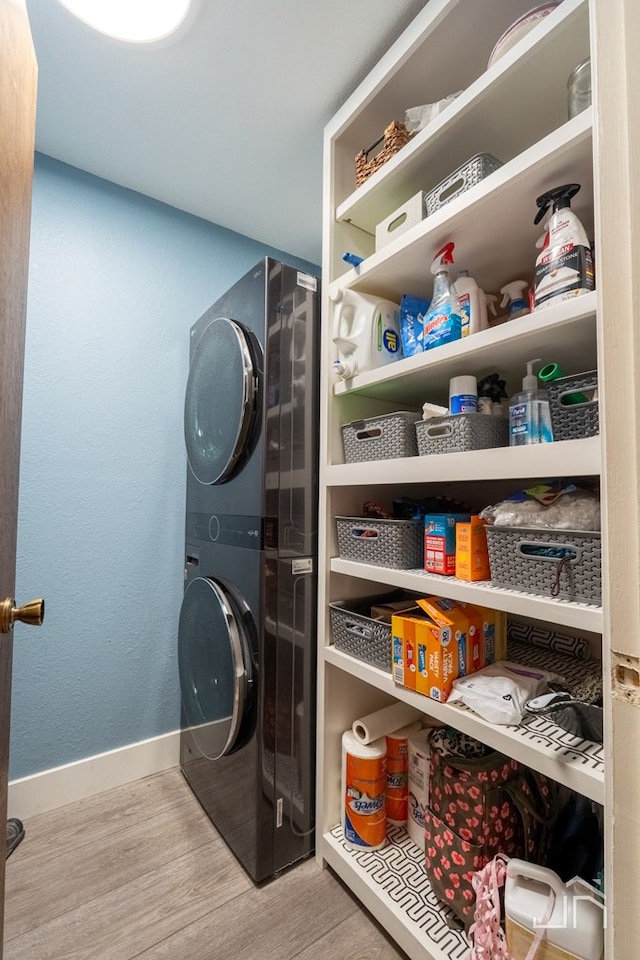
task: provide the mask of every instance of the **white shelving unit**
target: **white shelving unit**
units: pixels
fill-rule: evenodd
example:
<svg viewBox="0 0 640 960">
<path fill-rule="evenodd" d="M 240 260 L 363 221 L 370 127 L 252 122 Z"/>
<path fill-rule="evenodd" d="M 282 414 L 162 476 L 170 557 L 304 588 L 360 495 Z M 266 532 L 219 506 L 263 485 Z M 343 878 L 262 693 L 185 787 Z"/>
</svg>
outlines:
<svg viewBox="0 0 640 960">
<path fill-rule="evenodd" d="M 583 669 L 601 671 L 598 654 L 605 625 L 604 609 L 429 574 L 422 570 L 387 569 L 338 557 L 335 515 L 357 513 L 364 499 L 388 500 L 395 494 L 465 490 L 490 503 L 493 491 L 552 476 L 600 477 L 602 470 L 601 437 L 543 445 L 345 465 L 340 425 L 365 416 L 401 409 L 419 409 L 423 402 L 447 403 L 449 377 L 463 372 L 483 376 L 497 369 L 507 380 L 510 395 L 519 388 L 526 359 L 539 356 L 574 372 L 597 369 L 602 346 L 601 298 L 598 291 L 339 383 L 330 370 L 336 355 L 331 336 L 335 293 L 348 289 L 398 301 L 404 293 L 429 296 L 433 282 L 428 269 L 435 252 L 447 241 L 454 240 L 456 265 L 467 268 L 487 292 L 495 292 L 508 281 L 532 276 L 540 227 L 534 226 L 535 196 L 563 182 L 579 182 L 582 187 L 572 206 L 592 236 L 597 221 L 594 173 L 594 113 L 589 109 L 567 121 L 567 80 L 575 64 L 591 55 L 589 0 L 566 0 L 489 69 L 485 68 L 494 43 L 507 26 L 532 6 L 530 0 L 431 0 L 330 123 L 325 131 L 323 385 L 321 401 L 317 859 L 331 866 L 414 960 L 457 960 L 467 955 L 467 939 L 447 925 L 447 912 L 429 889 L 419 852 L 400 828 L 394 828 L 388 845 L 380 852 L 353 852 L 341 838 L 341 734 L 358 716 L 399 699 L 459 729 L 603 805 L 607 799 L 603 747 L 571 736 L 550 722 L 532 718 L 518 726 L 498 727 L 455 704 L 438 703 L 394 684 L 390 674 L 335 649 L 331 642 L 328 603 L 398 588 L 486 605 L 522 618 L 589 635 L 597 658 Z M 472 155 L 486 150 L 504 162 L 499 170 L 376 252 L 374 227 L 419 190 L 428 190 Z M 354 189 L 354 156 L 409 106 L 437 100 L 458 89 L 464 90 L 442 114 L 358 188 Z M 359 268 L 348 269 L 340 257 L 347 249 L 365 258 Z M 531 655 L 512 646 L 509 655 Z"/>
</svg>

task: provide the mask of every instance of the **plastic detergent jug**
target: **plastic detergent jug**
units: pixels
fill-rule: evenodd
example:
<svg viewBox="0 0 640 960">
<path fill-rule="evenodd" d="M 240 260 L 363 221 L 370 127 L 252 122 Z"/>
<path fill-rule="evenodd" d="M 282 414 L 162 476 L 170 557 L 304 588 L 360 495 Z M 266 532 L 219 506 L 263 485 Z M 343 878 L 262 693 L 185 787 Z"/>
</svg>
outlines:
<svg viewBox="0 0 640 960">
<path fill-rule="evenodd" d="M 542 249 L 536 260 L 534 287 L 535 310 L 552 303 L 586 293 L 594 289 L 594 274 L 591 247 L 583 225 L 571 209 L 571 200 L 580 189 L 580 184 L 572 183 L 558 187 L 543 194 L 535 200 L 539 208 L 534 223 L 540 223 L 551 205 L 552 211 Z"/>
<path fill-rule="evenodd" d="M 336 305 L 334 309 L 334 334 L 333 341 L 338 350 L 338 359 L 334 361 L 334 370 L 337 375 L 346 380 L 366 371 L 383 366 L 401 357 L 399 319 L 399 305 L 390 301 L 349 290 L 339 291 L 333 298 Z"/>
<path fill-rule="evenodd" d="M 604 949 L 604 907 L 601 893 L 578 877 L 565 884 L 554 871 L 522 860 L 513 859 L 508 862 L 505 889 L 505 922 L 507 942 L 512 960 L 525 960 L 532 944 L 539 933 L 539 947 L 534 956 L 551 960 L 601 960 Z"/>
</svg>

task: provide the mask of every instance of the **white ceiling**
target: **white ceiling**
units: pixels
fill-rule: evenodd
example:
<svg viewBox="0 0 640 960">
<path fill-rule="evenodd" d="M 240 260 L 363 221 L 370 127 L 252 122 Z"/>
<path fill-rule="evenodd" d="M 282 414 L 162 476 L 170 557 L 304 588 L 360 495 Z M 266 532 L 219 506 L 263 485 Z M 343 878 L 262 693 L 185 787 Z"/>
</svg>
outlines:
<svg viewBox="0 0 640 960">
<path fill-rule="evenodd" d="M 37 149 L 47 155 L 318 264 L 321 251 L 322 133 L 327 121 L 427 0 L 200 0 L 188 28 L 171 42 L 136 46 L 101 36 L 74 18 L 55 0 L 26 0 L 39 67 Z"/>
</svg>

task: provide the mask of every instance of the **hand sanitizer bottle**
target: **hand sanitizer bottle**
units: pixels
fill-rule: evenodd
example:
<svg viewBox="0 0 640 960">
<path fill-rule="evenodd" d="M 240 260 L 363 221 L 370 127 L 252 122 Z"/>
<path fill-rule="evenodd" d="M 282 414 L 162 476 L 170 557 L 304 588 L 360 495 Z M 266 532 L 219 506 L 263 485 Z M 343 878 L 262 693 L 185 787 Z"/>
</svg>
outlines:
<svg viewBox="0 0 640 960">
<path fill-rule="evenodd" d="M 522 391 L 514 395 L 509 402 L 509 442 L 511 446 L 551 442 L 553 439 L 547 391 L 539 388 L 537 376 L 533 372 L 533 364 L 540 361 L 535 359 L 527 362 L 527 373 L 522 382 Z"/>
</svg>

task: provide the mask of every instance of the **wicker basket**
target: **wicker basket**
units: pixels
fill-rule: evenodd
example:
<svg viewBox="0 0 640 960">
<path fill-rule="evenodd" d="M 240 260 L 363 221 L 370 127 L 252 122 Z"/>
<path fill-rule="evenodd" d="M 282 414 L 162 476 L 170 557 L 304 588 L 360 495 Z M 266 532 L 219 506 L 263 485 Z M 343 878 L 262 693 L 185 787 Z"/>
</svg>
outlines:
<svg viewBox="0 0 640 960">
<path fill-rule="evenodd" d="M 417 456 L 417 443 L 415 430 L 416 412 L 400 411 L 395 413 L 358 421 L 343 425 L 342 432 L 345 462 L 355 462 L 385 460 L 401 457 Z"/>
<path fill-rule="evenodd" d="M 585 373 L 561 378 L 546 384 L 549 400 L 554 440 L 579 439 L 599 435 L 599 401 L 588 399 L 589 391 L 597 390 L 598 382 L 597 370 Z M 587 398 L 584 402 L 566 403 L 567 399 L 581 393 Z"/>
<path fill-rule="evenodd" d="M 364 661 L 390 673 L 392 669 L 391 624 L 370 618 L 369 613 L 372 604 L 376 602 L 375 598 L 344 602 L 336 602 L 329 604 L 332 642 L 336 648 L 360 660 Z"/>
<path fill-rule="evenodd" d="M 481 153 L 472 157 L 463 164 L 428 193 L 425 199 L 427 217 L 432 214 L 494 172 L 501 167 L 502 163 L 489 153 Z"/>
<path fill-rule="evenodd" d="M 413 136 L 400 121 L 394 121 L 385 128 L 382 138 L 380 138 L 366 150 L 362 150 L 355 156 L 355 182 L 357 188 L 363 183 L 404 146 Z M 369 160 L 369 154 L 382 144 L 382 148 Z"/>
<path fill-rule="evenodd" d="M 565 531 L 548 529 L 486 526 L 492 585 L 547 597 L 551 597 L 597 605 L 601 604 L 601 536 L 598 532 Z"/>
<path fill-rule="evenodd" d="M 416 422 L 415 427 L 419 455 L 426 455 L 452 453 L 507 446 L 509 442 L 509 425 L 506 418 L 477 413 L 444 416 Z"/>
<path fill-rule="evenodd" d="M 339 553 L 341 558 L 393 568 L 404 569 L 413 569 L 422 568 L 424 555 L 423 541 L 424 537 L 423 525 L 420 521 L 402 520 L 381 520 L 357 517 L 336 517 Z"/>
</svg>

